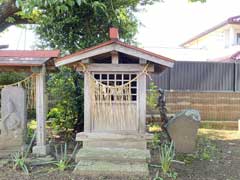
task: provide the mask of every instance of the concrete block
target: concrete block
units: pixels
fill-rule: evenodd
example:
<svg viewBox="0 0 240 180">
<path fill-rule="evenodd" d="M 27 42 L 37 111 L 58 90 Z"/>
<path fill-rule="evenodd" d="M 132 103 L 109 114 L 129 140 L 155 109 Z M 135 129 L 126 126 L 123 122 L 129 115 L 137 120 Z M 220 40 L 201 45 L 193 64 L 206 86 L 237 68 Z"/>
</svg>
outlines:
<svg viewBox="0 0 240 180">
<path fill-rule="evenodd" d="M 146 134 L 140 134 L 120 133 L 122 134 L 114 133 L 95 133 L 83 132 L 77 134 L 76 139 L 78 141 L 83 141 L 83 148 L 79 150 L 76 156 L 75 161 L 79 164 L 75 167 L 74 172 L 75 174 L 84 175 L 93 177 L 104 176 L 115 176 L 120 177 L 126 179 L 130 179 L 126 177 L 131 177 L 132 180 L 135 176 L 141 176 L 140 180 L 141 179 L 149 179 L 147 177 L 149 173 L 147 163 L 150 158 L 150 152 L 146 148 L 146 143 L 147 139 L 151 139 L 153 136 Z"/>
<path fill-rule="evenodd" d="M 107 133 L 91 133 L 81 132 L 76 135 L 76 141 L 83 141 L 83 147 L 94 148 L 99 148 L 103 147 L 108 148 L 120 148 L 139 149 L 147 149 L 146 142 L 148 140 L 152 139 L 152 135 L 148 134 L 127 134 Z"/>
<path fill-rule="evenodd" d="M 80 149 L 76 156 L 76 162 L 78 162 L 82 160 L 88 160 L 105 161 L 119 163 L 119 162 L 138 163 L 145 163 L 149 161 L 150 159 L 150 154 L 149 150 L 130 149 L 118 148 L 84 148 Z"/>
<path fill-rule="evenodd" d="M 148 179 L 149 173 L 148 168 L 148 164 L 146 163 L 118 163 L 118 164 L 110 162 L 103 161 L 99 161 L 81 160 L 77 165 L 74 170 L 73 173 L 82 176 L 87 176 L 96 177 L 103 176 L 120 177 L 126 179 L 135 179 L 133 178 L 140 179 Z"/>
</svg>

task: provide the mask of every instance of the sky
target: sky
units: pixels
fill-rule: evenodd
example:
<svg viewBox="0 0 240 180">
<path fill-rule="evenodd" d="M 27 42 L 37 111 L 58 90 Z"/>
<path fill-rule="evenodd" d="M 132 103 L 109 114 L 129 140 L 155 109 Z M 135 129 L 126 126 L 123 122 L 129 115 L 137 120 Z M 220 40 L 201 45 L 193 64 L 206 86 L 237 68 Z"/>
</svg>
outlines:
<svg viewBox="0 0 240 180">
<path fill-rule="evenodd" d="M 233 16 L 240 15 L 240 0 L 207 0 L 207 3 L 189 3 L 188 0 L 164 0 L 164 2 L 156 3 L 154 5 L 145 7 L 145 10 L 138 13 L 136 15 L 143 25 L 139 27 L 139 31 L 136 37 L 141 46 L 145 48 L 150 49 L 165 47 L 176 47 L 193 36 L 198 34 L 203 31 L 225 20 L 229 17 Z M 0 44 L 9 44 L 9 49 L 19 50 L 22 49 L 30 49 L 34 48 L 34 44 L 37 39 L 32 31 L 14 27 L 10 27 L 7 31 L 0 34 Z"/>
<path fill-rule="evenodd" d="M 139 28 L 139 33 L 137 36 L 138 41 L 142 43 L 144 47 L 162 47 L 166 46 L 175 47 L 184 42 L 192 37 L 213 26 L 223 21 L 232 16 L 240 15 L 240 0 L 207 0 L 207 3 L 190 3 L 186 0 L 164 0 L 164 3 L 158 3 L 152 6 L 148 6 L 146 12 L 140 13 L 138 14 L 138 18 L 143 22 L 144 26 Z"/>
</svg>

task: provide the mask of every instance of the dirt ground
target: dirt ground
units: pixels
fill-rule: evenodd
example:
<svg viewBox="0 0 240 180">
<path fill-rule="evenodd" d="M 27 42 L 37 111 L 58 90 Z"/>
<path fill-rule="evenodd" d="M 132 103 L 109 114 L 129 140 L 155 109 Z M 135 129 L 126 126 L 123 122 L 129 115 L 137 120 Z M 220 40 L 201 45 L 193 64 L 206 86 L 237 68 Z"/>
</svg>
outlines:
<svg viewBox="0 0 240 180">
<path fill-rule="evenodd" d="M 214 157 L 210 160 L 193 160 L 193 162 L 187 165 L 179 165 L 175 166 L 176 170 L 179 174 L 178 179 L 181 180 L 240 180 L 240 132 L 236 131 L 214 130 L 209 130 L 201 129 L 199 132 L 199 136 L 203 136 L 207 137 L 211 139 L 213 144 L 215 144 L 217 148 L 217 151 Z"/>
<path fill-rule="evenodd" d="M 178 173 L 177 180 L 240 180 L 240 132 L 236 131 L 217 130 L 213 130 L 199 129 L 199 136 L 200 138 L 204 137 L 210 140 L 211 144 L 209 145 L 217 148 L 213 155 L 204 160 L 200 158 L 188 158 L 186 162 L 184 159 L 185 164 L 179 163 L 174 163 L 173 166 L 174 171 Z M 29 176 L 25 175 L 20 171 L 13 170 L 11 163 L 0 168 L 0 180 L 65 180 L 89 180 L 93 178 L 74 176 L 71 172 L 71 170 L 62 172 L 57 171 L 53 166 L 44 166 L 35 168 L 30 170 L 31 172 Z M 150 167 L 152 179 L 158 169 L 156 168 Z M 115 179 L 122 179 L 120 178 L 99 177 L 98 180 Z M 203 143 L 202 148 L 208 145 Z"/>
</svg>

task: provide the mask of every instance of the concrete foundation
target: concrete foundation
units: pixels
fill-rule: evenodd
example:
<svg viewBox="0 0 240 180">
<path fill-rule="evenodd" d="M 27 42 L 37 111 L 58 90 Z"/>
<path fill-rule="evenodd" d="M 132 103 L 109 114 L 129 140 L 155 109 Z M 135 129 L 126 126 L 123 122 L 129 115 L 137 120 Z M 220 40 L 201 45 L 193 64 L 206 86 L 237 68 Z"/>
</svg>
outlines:
<svg viewBox="0 0 240 180">
<path fill-rule="evenodd" d="M 74 170 L 75 174 L 91 176 L 113 176 L 130 177 L 132 178 L 136 176 L 144 179 L 148 177 L 149 173 L 148 166 L 148 162 L 150 158 L 150 153 L 146 146 L 146 139 L 150 138 L 152 137 L 147 135 L 129 134 L 122 134 L 100 133 L 79 133 L 76 138 L 77 141 L 83 141 L 83 148 L 79 150 L 77 154 L 75 159 L 78 163 Z"/>
</svg>

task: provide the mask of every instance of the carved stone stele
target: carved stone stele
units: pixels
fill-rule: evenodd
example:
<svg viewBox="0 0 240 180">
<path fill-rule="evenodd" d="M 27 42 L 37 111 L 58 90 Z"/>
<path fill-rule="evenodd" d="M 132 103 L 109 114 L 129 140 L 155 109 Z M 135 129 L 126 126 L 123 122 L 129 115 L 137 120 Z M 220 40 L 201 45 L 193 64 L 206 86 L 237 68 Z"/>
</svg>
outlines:
<svg viewBox="0 0 240 180">
<path fill-rule="evenodd" d="M 21 150 L 25 143 L 24 140 L 26 133 L 27 127 L 26 129 L 27 120 L 26 113 L 27 115 L 26 100 L 26 94 L 25 90 L 21 87 L 16 87 L 8 86 L 4 88 L 3 88 L 1 92 L 1 110 L 0 131 L 1 129 L 0 136 L 0 153 L 1 155 L 1 151 L 8 152 Z"/>
</svg>

